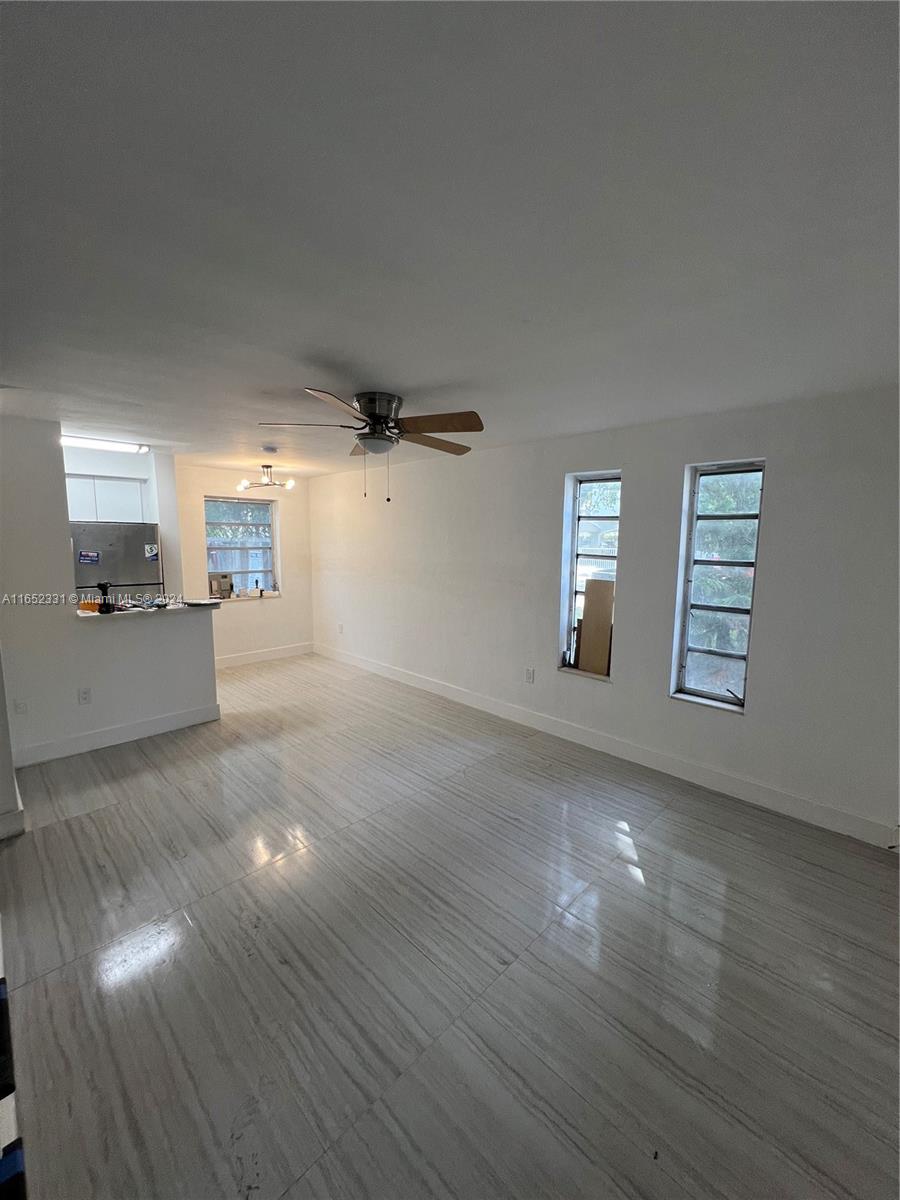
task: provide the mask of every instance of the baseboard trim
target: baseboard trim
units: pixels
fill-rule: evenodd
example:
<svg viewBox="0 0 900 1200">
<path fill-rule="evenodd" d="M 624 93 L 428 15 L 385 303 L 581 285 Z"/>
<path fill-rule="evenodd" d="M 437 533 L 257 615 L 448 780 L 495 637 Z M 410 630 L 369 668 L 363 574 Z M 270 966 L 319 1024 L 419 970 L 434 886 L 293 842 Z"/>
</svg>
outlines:
<svg viewBox="0 0 900 1200">
<path fill-rule="evenodd" d="M 802 796 L 782 791 L 757 781 L 664 753 L 558 718 L 401 668 L 346 652 L 330 646 L 315 644 L 314 653 L 355 666 L 561 738 L 664 772 L 766 809 L 885 848 L 894 841 L 894 827 L 827 806 Z"/>
<path fill-rule="evenodd" d="M 54 741 L 19 747 L 12 752 L 15 767 L 21 767 L 123 743 L 145 737 L 220 719 L 220 710 L 217 704 L 181 711 L 127 724 L 113 726 Z"/>
<path fill-rule="evenodd" d="M 2 814 L 0 814 L 0 840 L 4 840 L 24 833 L 24 813 L 21 807 L 21 801 L 19 801 L 19 808 Z"/>
<path fill-rule="evenodd" d="M 314 644 L 310 642 L 304 642 L 215 657 L 215 666 L 217 670 L 263 661 L 297 656 L 309 654 L 314 651 Z"/>
</svg>

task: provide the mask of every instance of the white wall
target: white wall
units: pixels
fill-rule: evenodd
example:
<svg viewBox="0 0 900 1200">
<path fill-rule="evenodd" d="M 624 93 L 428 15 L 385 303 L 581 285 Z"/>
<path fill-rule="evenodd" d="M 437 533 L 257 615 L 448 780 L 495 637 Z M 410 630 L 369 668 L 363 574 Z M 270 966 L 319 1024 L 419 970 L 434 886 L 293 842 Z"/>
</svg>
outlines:
<svg viewBox="0 0 900 1200">
<path fill-rule="evenodd" d="M 228 666 L 262 659 L 308 652 L 312 641 L 312 602 L 310 568 L 309 493 L 307 479 L 298 479 L 292 492 L 274 488 L 249 495 L 275 501 L 278 550 L 278 580 L 281 596 L 225 601 L 213 617 L 217 666 Z M 242 472 L 204 467 L 176 458 L 176 470 L 184 594 L 194 598 L 208 595 L 204 502 L 206 496 L 236 497 L 235 487 Z"/>
<path fill-rule="evenodd" d="M 368 500 L 363 500 L 357 471 L 313 479 L 310 487 L 316 647 L 383 665 L 409 681 L 747 799 L 876 842 L 887 843 L 897 822 L 897 398 L 869 394 L 792 403 L 642 426 L 392 466 L 392 504 L 383 502 L 383 469 L 370 471 Z M 746 708 L 743 714 L 670 698 L 669 691 L 685 464 L 764 457 L 767 465 Z M 612 679 L 609 683 L 557 671 L 563 486 L 566 472 L 617 469 L 624 472 Z M 535 684 L 524 683 L 524 667 L 536 667 Z"/>
<path fill-rule="evenodd" d="M 153 455 L 156 481 L 159 531 L 165 592 L 169 595 L 184 596 L 180 524 L 174 455 L 154 451 Z"/>
<path fill-rule="evenodd" d="M 71 605 L 0 605 L 0 627 L 13 754 L 17 764 L 51 758 L 213 718 L 218 714 L 212 645 L 211 612 L 202 610 L 166 615 L 81 619 Z M 4 415 L 0 420 L 0 593 L 70 593 L 75 589 L 59 424 Z M 92 703 L 77 704 L 78 688 L 92 688 Z M 25 713 L 15 712 L 16 699 L 28 707 Z"/>
</svg>

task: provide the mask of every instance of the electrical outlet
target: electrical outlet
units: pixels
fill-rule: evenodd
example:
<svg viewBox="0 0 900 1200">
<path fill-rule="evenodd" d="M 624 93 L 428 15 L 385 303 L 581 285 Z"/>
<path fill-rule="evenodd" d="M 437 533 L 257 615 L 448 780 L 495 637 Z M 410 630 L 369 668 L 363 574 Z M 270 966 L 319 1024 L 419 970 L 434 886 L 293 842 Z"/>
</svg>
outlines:
<svg viewBox="0 0 900 1200">
<path fill-rule="evenodd" d="M 92 689 L 89 687 L 78 688 L 77 699 L 79 705 L 84 705 L 91 704 L 92 700 Z"/>
<path fill-rule="evenodd" d="M 535 675 L 535 671 L 533 667 L 525 667 L 525 682 L 530 684 L 534 684 Z"/>
<path fill-rule="evenodd" d="M 17 715 L 26 715 L 28 711 L 28 705 L 26 700 L 18 699 L 14 699 L 13 704 L 13 712 Z"/>
<path fill-rule="evenodd" d="M 339 622 L 337 627 L 338 631 L 339 634 L 343 634 L 344 630 L 344 626 L 342 622 Z"/>
</svg>

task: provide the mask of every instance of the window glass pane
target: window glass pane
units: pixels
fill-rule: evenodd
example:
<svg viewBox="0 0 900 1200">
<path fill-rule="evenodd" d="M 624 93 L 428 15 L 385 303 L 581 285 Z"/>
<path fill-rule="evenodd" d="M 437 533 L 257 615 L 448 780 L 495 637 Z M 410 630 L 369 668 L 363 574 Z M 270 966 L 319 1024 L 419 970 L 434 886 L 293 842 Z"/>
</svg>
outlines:
<svg viewBox="0 0 900 1200">
<path fill-rule="evenodd" d="M 577 593 L 575 597 L 575 604 L 574 608 L 575 612 L 575 620 L 576 622 L 583 617 L 584 603 L 585 598 L 583 593 Z"/>
<path fill-rule="evenodd" d="M 688 635 L 688 645 L 700 648 L 724 650 L 740 653 L 747 653 L 749 630 L 749 615 L 693 610 L 690 615 Z"/>
<path fill-rule="evenodd" d="M 272 549 L 243 549 L 239 548 L 221 549 L 210 547 L 208 551 L 208 572 L 214 573 L 262 570 L 272 570 Z"/>
<path fill-rule="evenodd" d="M 272 514 L 272 502 L 220 499 L 205 499 L 207 558 L 207 569 L 210 574 L 231 573 L 234 590 L 252 589 L 258 586 L 268 591 L 275 587 Z"/>
<path fill-rule="evenodd" d="M 596 558 L 578 557 L 576 571 L 576 591 L 583 591 L 587 579 L 599 579 L 614 580 L 616 576 L 616 560 L 607 560 Z"/>
<path fill-rule="evenodd" d="M 762 478 L 762 471 L 751 471 L 731 474 L 725 473 L 700 474 L 698 486 L 697 509 L 698 514 L 759 513 Z"/>
<path fill-rule="evenodd" d="M 615 556 L 617 554 L 619 521 L 615 520 L 581 519 L 578 524 L 577 541 L 577 548 L 579 553 L 591 552 L 599 554 Z"/>
<path fill-rule="evenodd" d="M 695 559 L 713 560 L 717 559 L 755 561 L 758 520 L 741 520 L 715 519 L 698 521 L 696 527 L 694 555 Z"/>
<path fill-rule="evenodd" d="M 208 546 L 224 547 L 237 546 L 269 547 L 272 543 L 272 528 L 270 524 L 250 525 L 217 523 L 213 524 L 208 523 L 206 527 L 206 538 Z"/>
<path fill-rule="evenodd" d="M 259 571 L 240 572 L 234 573 L 232 580 L 233 586 L 236 590 L 246 588 L 255 588 L 257 579 L 259 582 L 259 586 L 266 590 L 273 590 L 273 572 L 269 570 L 257 570 Z"/>
<path fill-rule="evenodd" d="M 598 480 L 594 481 L 583 481 L 579 484 L 578 505 L 578 516 L 617 516 L 619 513 L 621 484 L 621 480 Z"/>
<path fill-rule="evenodd" d="M 692 568 L 691 604 L 707 604 L 727 607 L 732 606 L 749 608 L 751 603 L 754 571 L 753 567 L 735 567 L 707 565 L 697 565 Z"/>
<path fill-rule="evenodd" d="M 271 503 L 239 500 L 227 500 L 205 499 L 205 516 L 207 522 L 215 522 L 257 524 L 271 524 Z"/>
<path fill-rule="evenodd" d="M 726 699 L 733 699 L 729 692 L 735 693 L 739 697 L 743 699 L 746 665 L 743 659 L 734 659 L 689 652 L 686 659 L 684 681 L 687 688 L 698 690 L 721 696 Z"/>
</svg>

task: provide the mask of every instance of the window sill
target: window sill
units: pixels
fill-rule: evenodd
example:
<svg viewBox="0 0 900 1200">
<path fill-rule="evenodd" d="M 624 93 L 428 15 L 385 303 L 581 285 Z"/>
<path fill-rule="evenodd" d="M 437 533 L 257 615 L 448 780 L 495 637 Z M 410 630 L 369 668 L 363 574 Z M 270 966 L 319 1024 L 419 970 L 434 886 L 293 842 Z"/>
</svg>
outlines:
<svg viewBox="0 0 900 1200">
<path fill-rule="evenodd" d="M 223 598 L 220 602 L 224 605 L 231 604 L 237 602 L 245 602 L 277 598 L 281 598 L 282 592 L 267 591 L 260 596 L 255 595 L 251 596 L 238 596 Z"/>
<path fill-rule="evenodd" d="M 743 715 L 745 711 L 745 707 L 714 699 L 695 695 L 688 693 L 675 691 L 670 693 L 670 698 L 689 702 L 701 705 L 721 711 L 726 711 Z"/>
<path fill-rule="evenodd" d="M 562 673 L 600 681 L 607 683 L 611 683 L 611 677 L 608 675 L 603 675 L 585 671 L 574 667 L 560 666 L 556 669 Z"/>
</svg>

